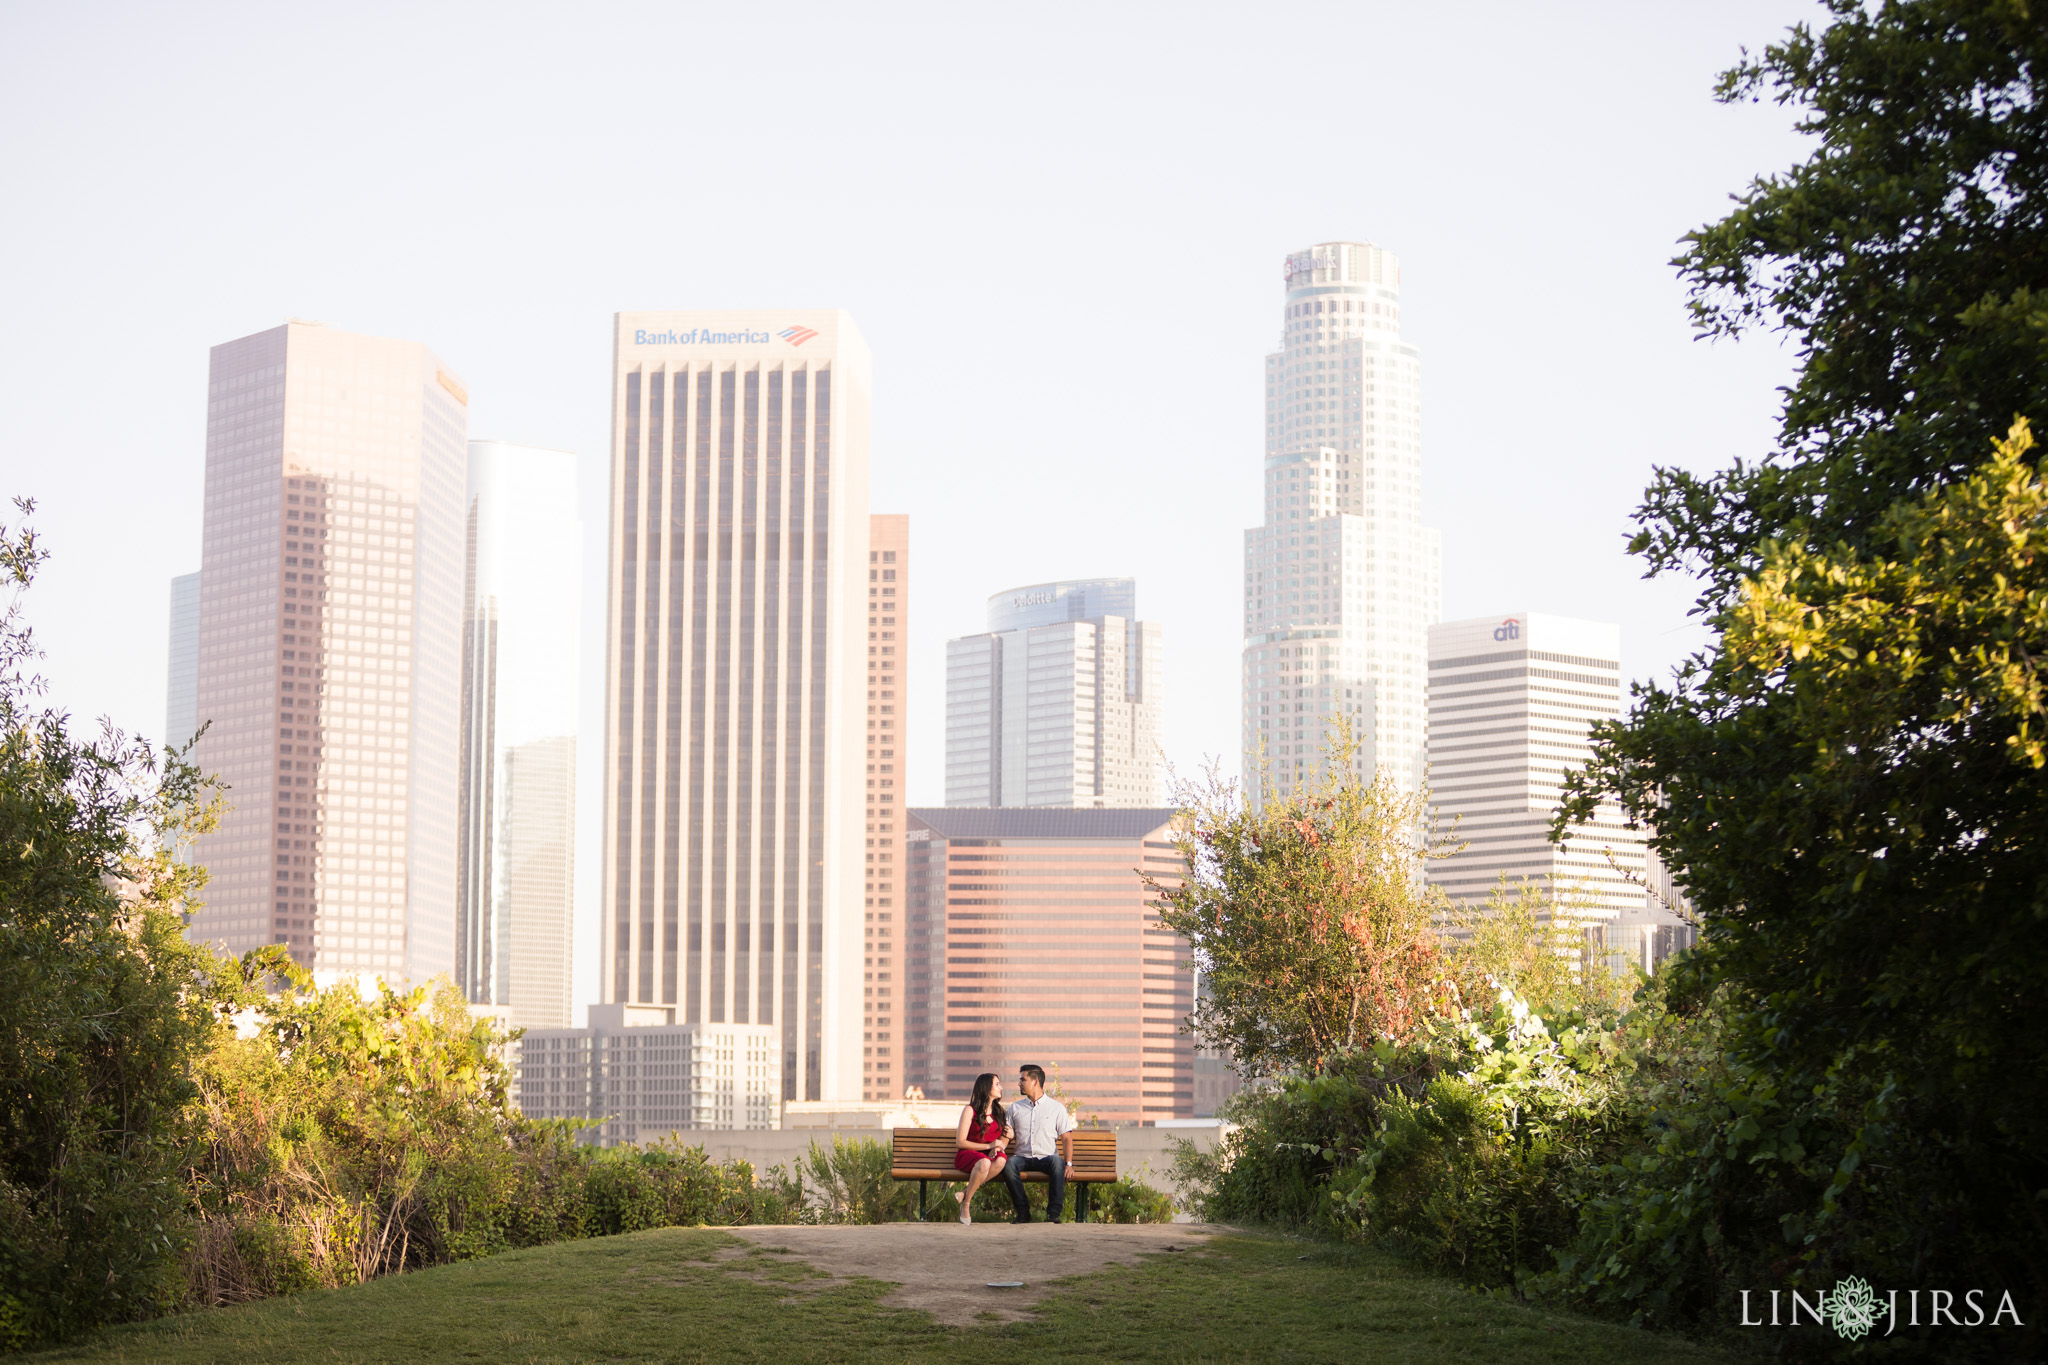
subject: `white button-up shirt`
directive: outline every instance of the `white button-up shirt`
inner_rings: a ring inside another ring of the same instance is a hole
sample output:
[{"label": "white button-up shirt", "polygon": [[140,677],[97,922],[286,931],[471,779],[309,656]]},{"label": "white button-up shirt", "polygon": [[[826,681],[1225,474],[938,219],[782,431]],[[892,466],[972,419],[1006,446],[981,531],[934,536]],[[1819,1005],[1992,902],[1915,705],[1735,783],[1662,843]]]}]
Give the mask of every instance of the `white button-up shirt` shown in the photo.
[{"label": "white button-up shirt", "polygon": [[1077,1125],[1064,1105],[1050,1095],[1044,1095],[1036,1101],[1020,1096],[1009,1105],[1008,1116],[1016,1132],[1015,1154],[1022,1158],[1058,1156],[1057,1140],[1060,1136],[1074,1130]]}]

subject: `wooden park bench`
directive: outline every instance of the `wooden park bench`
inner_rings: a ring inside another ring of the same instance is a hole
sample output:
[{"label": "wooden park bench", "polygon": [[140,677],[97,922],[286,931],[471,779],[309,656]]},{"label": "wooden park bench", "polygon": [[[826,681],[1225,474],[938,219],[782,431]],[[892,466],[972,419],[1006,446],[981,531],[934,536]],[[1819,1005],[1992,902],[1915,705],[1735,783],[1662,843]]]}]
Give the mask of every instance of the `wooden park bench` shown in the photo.
[{"label": "wooden park bench", "polygon": [[[964,1182],[967,1177],[954,1166],[956,1150],[954,1131],[948,1129],[893,1128],[891,1178],[902,1181],[916,1180],[919,1185],[919,1218],[924,1220],[929,1182]],[[1073,1161],[1067,1184],[1074,1189],[1076,1221],[1087,1222],[1090,1185],[1113,1183],[1117,1178],[1116,1133],[1109,1129],[1077,1129],[1072,1133]],[[1026,1172],[1021,1179],[1028,1183],[1047,1183],[1048,1177],[1040,1172]]]}]

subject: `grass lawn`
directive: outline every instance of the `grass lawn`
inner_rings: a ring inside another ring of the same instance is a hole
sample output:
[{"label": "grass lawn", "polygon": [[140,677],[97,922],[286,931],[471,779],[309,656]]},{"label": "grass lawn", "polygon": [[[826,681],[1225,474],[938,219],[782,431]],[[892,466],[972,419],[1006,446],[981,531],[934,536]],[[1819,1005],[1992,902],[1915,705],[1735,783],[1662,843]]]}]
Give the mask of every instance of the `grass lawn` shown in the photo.
[{"label": "grass lawn", "polygon": [[311,1362],[622,1362],[713,1360],[806,1361],[1123,1360],[1440,1362],[1707,1362],[1739,1359],[1677,1339],[1485,1299],[1381,1256],[1253,1234],[1206,1238],[1199,1253],[1150,1257],[1138,1268],[1112,1268],[1065,1282],[1038,1306],[1038,1321],[964,1329],[939,1326],[927,1314],[882,1306],[891,1285],[874,1280],[834,1281],[793,1258],[759,1247],[720,1261],[743,1243],[716,1230],[667,1229],[537,1248],[375,1282],[121,1328],[63,1350],[25,1357],[37,1361],[147,1362],[151,1365]]}]

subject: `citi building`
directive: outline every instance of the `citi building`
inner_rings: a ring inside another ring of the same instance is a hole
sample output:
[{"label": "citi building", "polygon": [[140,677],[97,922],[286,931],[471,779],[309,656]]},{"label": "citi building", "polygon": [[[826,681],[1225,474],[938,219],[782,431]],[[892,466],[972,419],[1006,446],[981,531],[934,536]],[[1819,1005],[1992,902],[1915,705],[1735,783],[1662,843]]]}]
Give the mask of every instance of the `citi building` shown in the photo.
[{"label": "citi building", "polygon": [[1563,842],[1550,841],[1550,824],[1562,802],[1567,774],[1592,762],[1591,727],[1623,715],[1620,629],[1616,624],[1520,611],[1433,625],[1429,632],[1430,777],[1444,827],[1455,823],[1461,852],[1427,864],[1428,881],[1467,908],[1482,905],[1501,887],[1516,895],[1527,881],[1553,899],[1555,910],[1591,925],[1646,920],[1646,834],[1630,827],[1618,805],[1603,800],[1590,822],[1572,826]]}]

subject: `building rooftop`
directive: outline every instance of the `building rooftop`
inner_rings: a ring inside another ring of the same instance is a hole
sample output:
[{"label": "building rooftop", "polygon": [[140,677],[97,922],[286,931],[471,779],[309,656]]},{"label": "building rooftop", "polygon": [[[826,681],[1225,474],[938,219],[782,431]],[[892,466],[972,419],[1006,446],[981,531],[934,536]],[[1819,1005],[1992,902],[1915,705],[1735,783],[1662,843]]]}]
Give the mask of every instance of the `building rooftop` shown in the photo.
[{"label": "building rooftop", "polygon": [[907,814],[919,824],[946,838],[1139,839],[1173,820],[1180,812],[1171,808],[931,807],[908,809]]},{"label": "building rooftop", "polygon": [[1133,621],[1137,616],[1135,578],[1120,577],[1054,581],[1010,589],[989,597],[987,604],[988,631],[1001,632],[1114,615]]}]

